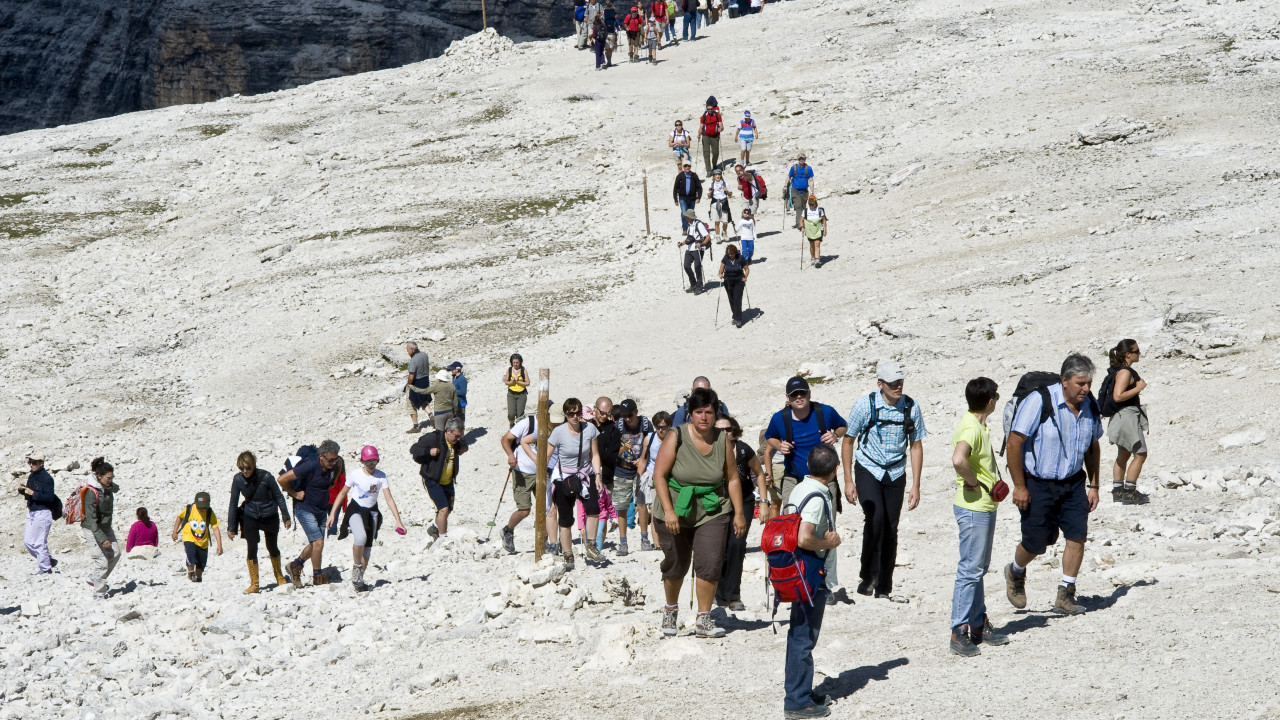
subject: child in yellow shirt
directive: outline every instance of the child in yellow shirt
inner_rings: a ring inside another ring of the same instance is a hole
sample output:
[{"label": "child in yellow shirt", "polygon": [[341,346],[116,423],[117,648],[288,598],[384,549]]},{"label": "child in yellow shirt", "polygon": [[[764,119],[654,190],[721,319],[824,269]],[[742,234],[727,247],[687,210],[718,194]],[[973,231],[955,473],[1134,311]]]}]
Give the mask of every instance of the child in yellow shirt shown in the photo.
[{"label": "child in yellow shirt", "polygon": [[216,514],[211,509],[209,493],[201,491],[196,494],[194,503],[187,506],[176,518],[171,538],[177,542],[180,531],[186,554],[188,577],[192,582],[202,582],[203,571],[207,563],[210,533],[216,538],[217,545],[216,552],[218,556],[223,553],[221,532]]}]

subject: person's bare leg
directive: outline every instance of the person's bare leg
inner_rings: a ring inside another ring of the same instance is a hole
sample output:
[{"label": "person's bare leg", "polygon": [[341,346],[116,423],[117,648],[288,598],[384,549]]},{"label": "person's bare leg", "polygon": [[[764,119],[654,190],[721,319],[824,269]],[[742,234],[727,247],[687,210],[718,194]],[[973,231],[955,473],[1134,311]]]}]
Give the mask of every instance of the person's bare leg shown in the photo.
[{"label": "person's bare leg", "polygon": [[642,534],[649,534],[650,514],[646,505],[642,504],[637,504],[636,510],[637,526]]},{"label": "person's bare leg", "polygon": [[520,522],[521,522],[530,515],[531,510],[519,510],[519,509],[513,512],[508,521],[507,526],[510,529],[514,530]]},{"label": "person's bare leg", "polygon": [[556,513],[554,505],[548,511],[545,518],[546,534],[548,541],[560,542]]},{"label": "person's bare leg", "polygon": [[1113,484],[1121,484],[1126,475],[1126,469],[1131,457],[1131,453],[1127,450],[1123,448],[1118,448],[1117,455],[1113,468]]},{"label": "person's bare leg", "polygon": [[322,568],[322,555],[324,543],[324,539],[322,538],[311,543],[308,548],[310,556],[313,572],[320,572]]},{"label": "person's bare leg", "polygon": [[1138,478],[1147,457],[1147,453],[1138,453],[1133,455],[1132,461],[1129,465],[1125,478],[1129,484],[1136,484]]},{"label": "person's bare leg", "polygon": [[588,516],[586,520],[586,537],[592,539],[589,541],[594,544],[599,524],[599,516]]},{"label": "person's bare leg", "polygon": [[1020,567],[1025,568],[1038,556],[1032,554],[1023,548],[1024,547],[1020,544],[1015,548],[1014,563]]},{"label": "person's bare leg", "polygon": [[1065,547],[1062,559],[1062,568],[1063,574],[1069,577],[1077,577],[1082,564],[1084,552],[1084,540],[1071,540],[1069,539],[1065,541]]},{"label": "person's bare leg", "polygon": [[663,582],[666,605],[671,606],[678,605],[679,597],[682,586],[683,576],[680,578],[672,580],[665,578]]},{"label": "person's bare leg", "polygon": [[436,514],[436,526],[440,535],[443,535],[447,534],[447,528],[448,518],[450,514],[450,509],[446,507],[438,510]]},{"label": "person's bare leg", "polygon": [[695,593],[697,597],[697,608],[699,613],[710,611],[716,590],[718,585],[718,581],[708,581],[700,578],[696,578],[695,583]]},{"label": "person's bare leg", "polygon": [[567,555],[572,553],[572,539],[571,528],[558,528],[558,535],[561,548],[561,555]]},{"label": "person's bare leg", "polygon": [[353,562],[355,566],[363,566],[364,559],[363,552],[364,548],[353,544],[352,549]]}]

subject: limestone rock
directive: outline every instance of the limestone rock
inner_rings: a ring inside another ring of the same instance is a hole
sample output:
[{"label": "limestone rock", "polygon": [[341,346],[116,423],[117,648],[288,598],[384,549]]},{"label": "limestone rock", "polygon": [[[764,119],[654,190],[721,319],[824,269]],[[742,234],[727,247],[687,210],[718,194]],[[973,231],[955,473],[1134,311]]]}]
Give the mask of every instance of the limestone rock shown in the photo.
[{"label": "limestone rock", "polygon": [[1265,432],[1259,428],[1253,427],[1226,435],[1217,442],[1222,449],[1230,449],[1259,444],[1265,441],[1267,436]]},{"label": "limestone rock", "polygon": [[1076,134],[1080,142],[1086,145],[1096,145],[1126,138],[1148,128],[1147,123],[1129,118],[1108,116],[1090,124],[1083,125],[1077,129]]}]

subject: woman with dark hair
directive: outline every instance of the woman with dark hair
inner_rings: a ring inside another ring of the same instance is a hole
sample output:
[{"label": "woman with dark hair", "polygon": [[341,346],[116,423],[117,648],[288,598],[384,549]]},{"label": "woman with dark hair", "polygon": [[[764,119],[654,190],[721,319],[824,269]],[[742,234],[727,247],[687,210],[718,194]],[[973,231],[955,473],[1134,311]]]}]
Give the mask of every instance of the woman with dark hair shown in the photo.
[{"label": "woman with dark hair", "polygon": [[734,326],[740,328],[744,323],[742,316],[742,300],[746,280],[749,276],[750,270],[747,262],[736,245],[731,244],[726,247],[718,273],[724,287],[728,295]]},{"label": "woman with dark hair", "polygon": [[239,472],[233,476],[228,516],[228,538],[233,541],[239,528],[247,544],[247,565],[251,585],[243,592],[250,594],[259,592],[258,548],[260,536],[264,536],[277,587],[289,582],[281,570],[281,555],[277,542],[281,518],[286,529],[291,528],[291,520],[282,491],[271,473],[256,467],[256,455],[246,450],[238,456],[236,463]]},{"label": "woman with dark hair", "polygon": [[590,37],[595,56],[595,69],[598,71],[604,69],[606,61],[604,52],[607,40],[606,34],[610,31],[606,28],[602,12],[596,15],[593,25],[590,31]]},{"label": "woman with dark hair", "polygon": [[125,552],[130,554],[134,547],[145,546],[153,546],[158,547],[158,528],[149,518],[149,514],[146,508],[140,506],[136,511],[137,520],[131,527],[127,538]]},{"label": "woman with dark hair", "polygon": [[531,384],[526,370],[523,365],[523,358],[519,353],[510,355],[508,370],[504,374],[503,382],[507,387],[507,396],[509,427],[513,427],[516,420],[524,416],[527,400],[527,388]]},{"label": "woman with dark hair", "polygon": [[654,477],[656,502],[653,509],[657,538],[664,554],[661,566],[665,597],[662,625],[664,636],[677,635],[678,599],[684,577],[693,562],[697,600],[696,633],[698,637],[721,638],[726,632],[716,625],[711,615],[711,606],[721,574],[730,524],[735,535],[744,536],[747,528],[742,506],[742,492],[734,453],[731,449],[729,435],[715,428],[716,411],[720,404],[716,393],[708,388],[697,388],[688,397],[689,422],[674,429],[674,438],[663,442],[657,456]]},{"label": "woman with dark hair", "polygon": [[560,543],[565,563],[571,568],[575,565],[571,531],[574,521],[574,503],[578,500],[582,501],[586,517],[586,531],[583,544],[583,553],[586,560],[597,561],[602,557],[593,543],[584,540],[595,537],[600,515],[599,499],[602,488],[602,467],[598,441],[600,433],[594,423],[583,422],[583,405],[577,398],[568,398],[563,404],[565,423],[551,431],[548,441],[548,454],[557,454],[558,460],[552,492],[552,497],[557,509]]},{"label": "woman with dark hair", "polygon": [[1112,499],[1127,505],[1148,503],[1149,497],[1137,490],[1137,481],[1148,454],[1145,433],[1149,428],[1147,416],[1138,396],[1147,386],[1132,366],[1140,359],[1140,349],[1135,339],[1124,339],[1108,352],[1110,368],[1107,377],[1102,384],[1102,388],[1110,388],[1111,397],[1098,399],[1105,410],[1109,406],[1114,412],[1108,423],[1107,433],[1109,441],[1118,448],[1113,470]]},{"label": "woman with dark hair", "polygon": [[[748,532],[754,512],[747,510],[757,504],[755,497],[757,490],[760,494],[762,510],[768,507],[768,492],[763,480],[764,475],[759,458],[753,448],[741,440],[742,428],[736,419],[730,416],[722,415],[716,419],[716,428],[728,434],[734,448],[734,458],[742,494],[742,507]],[[741,598],[741,581],[747,546],[746,531],[741,535],[728,532],[724,557],[724,567],[716,595],[716,605],[738,612],[746,610]]]},{"label": "woman with dark hair", "polygon": [[114,467],[102,457],[91,460],[91,473],[86,486],[81,492],[84,514],[81,526],[86,538],[95,549],[91,554],[95,563],[95,570],[88,582],[96,599],[105,599],[109,589],[107,579],[118,562],[121,554],[112,526],[114,495],[119,487],[114,481]]}]

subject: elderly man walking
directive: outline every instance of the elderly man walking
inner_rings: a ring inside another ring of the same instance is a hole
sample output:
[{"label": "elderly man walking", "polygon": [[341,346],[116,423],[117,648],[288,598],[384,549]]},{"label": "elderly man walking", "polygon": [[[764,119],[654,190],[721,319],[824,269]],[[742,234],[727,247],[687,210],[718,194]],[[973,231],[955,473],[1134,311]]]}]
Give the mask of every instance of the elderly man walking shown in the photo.
[{"label": "elderly man walking", "polygon": [[1093,362],[1083,355],[1071,354],[1061,365],[1060,382],[1032,391],[1018,403],[1008,440],[1008,466],[1013,486],[1011,498],[1021,514],[1021,543],[1015,548],[1014,561],[1004,569],[1007,596],[1014,608],[1025,608],[1027,601],[1025,586],[1027,565],[1063,535],[1066,546],[1062,556],[1062,577],[1052,611],[1073,616],[1086,610],[1076,602],[1076,579],[1082,563],[1089,515],[1099,503],[1099,477],[1101,424],[1097,405],[1090,392],[1095,368]]},{"label": "elderly man walking", "polygon": [[404,346],[409,357],[406,389],[412,422],[412,426],[406,433],[414,434],[420,432],[419,421],[419,410],[428,405],[432,399],[430,394],[426,389],[431,383],[429,358],[426,353],[419,351],[417,343],[410,341]]}]

